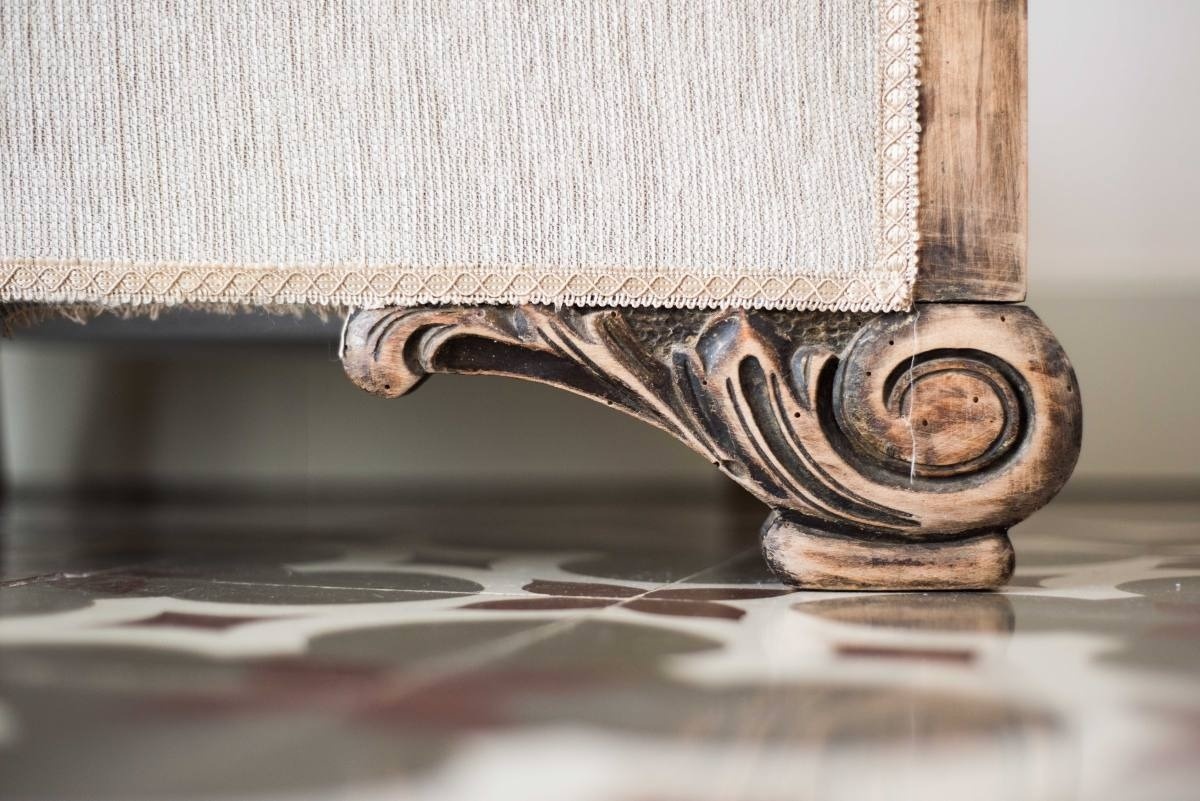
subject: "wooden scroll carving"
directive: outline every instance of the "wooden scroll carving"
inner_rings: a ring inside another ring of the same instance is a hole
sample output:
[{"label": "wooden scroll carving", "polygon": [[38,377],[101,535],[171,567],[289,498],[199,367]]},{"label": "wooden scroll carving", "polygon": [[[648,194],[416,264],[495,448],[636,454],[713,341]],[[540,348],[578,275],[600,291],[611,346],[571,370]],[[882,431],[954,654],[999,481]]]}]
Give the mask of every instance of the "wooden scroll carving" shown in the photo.
[{"label": "wooden scroll carving", "polygon": [[393,398],[412,390],[431,372],[504,375],[538,381],[591,397],[666,430],[707,459],[773,509],[763,529],[764,555],[779,576],[802,587],[837,589],[956,589],[996,587],[1008,579],[1014,558],[1006,530],[1047,502],[1067,480],[1079,452],[1081,431],[1080,394],[1068,359],[1045,325],[1026,307],[936,304],[882,316],[797,312],[598,309],[586,310],[539,307],[428,307],[359,311],[346,322],[342,359],[349,377],[371,393]]}]

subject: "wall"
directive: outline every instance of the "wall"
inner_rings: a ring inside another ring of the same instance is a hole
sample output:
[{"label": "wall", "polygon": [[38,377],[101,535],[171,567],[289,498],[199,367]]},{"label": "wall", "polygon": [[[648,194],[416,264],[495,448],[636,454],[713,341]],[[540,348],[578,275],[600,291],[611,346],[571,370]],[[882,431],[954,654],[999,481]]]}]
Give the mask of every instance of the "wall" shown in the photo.
[{"label": "wall", "polygon": [[1200,123],[1200,95],[1195,84],[1200,72],[1200,3],[1195,0],[1029,0],[1030,213],[1031,301],[1054,295],[1116,297],[1131,293],[1150,297],[1200,293],[1200,269],[1196,242],[1200,203],[1200,154],[1195,133]]}]

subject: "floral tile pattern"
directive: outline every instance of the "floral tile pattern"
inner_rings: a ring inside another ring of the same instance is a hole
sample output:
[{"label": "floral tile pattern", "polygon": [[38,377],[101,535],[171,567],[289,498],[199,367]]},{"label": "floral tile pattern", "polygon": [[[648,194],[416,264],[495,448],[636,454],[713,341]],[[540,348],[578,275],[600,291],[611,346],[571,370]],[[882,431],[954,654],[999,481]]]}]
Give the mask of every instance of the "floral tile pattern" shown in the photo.
[{"label": "floral tile pattern", "polygon": [[9,506],[0,522],[0,799],[576,799],[602,801],[725,799],[1190,799],[1200,785],[1200,505],[1055,504],[1014,532],[1020,563],[1014,584],[999,593],[824,593],[795,591],[778,583],[761,564],[745,515],[712,502],[622,503],[595,502],[425,504],[81,509],[50,504]]}]

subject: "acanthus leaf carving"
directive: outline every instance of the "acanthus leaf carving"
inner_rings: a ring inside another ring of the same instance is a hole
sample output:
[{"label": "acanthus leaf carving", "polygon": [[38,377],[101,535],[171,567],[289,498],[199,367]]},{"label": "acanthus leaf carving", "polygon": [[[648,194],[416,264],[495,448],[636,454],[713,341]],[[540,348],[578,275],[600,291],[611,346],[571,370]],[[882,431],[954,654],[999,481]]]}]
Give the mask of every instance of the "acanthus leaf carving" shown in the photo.
[{"label": "acanthus leaf carving", "polygon": [[[620,409],[670,433],[778,512],[766,528],[768,537],[811,531],[900,547],[904,542],[938,544],[1004,530],[1049,500],[1069,475],[1079,450],[1080,418],[1077,384],[1064,353],[1036,316],[1026,308],[933,304],[910,312],[840,320],[798,312],[578,309],[537,306],[493,307],[424,307],[358,311],[347,322],[342,356],[347,373],[364,389],[390,398],[411,391],[431,372],[507,375],[557,386]],[[976,548],[995,564],[985,581],[989,587],[1011,570],[1011,549],[1006,538]],[[827,579],[805,578],[814,587]]]}]

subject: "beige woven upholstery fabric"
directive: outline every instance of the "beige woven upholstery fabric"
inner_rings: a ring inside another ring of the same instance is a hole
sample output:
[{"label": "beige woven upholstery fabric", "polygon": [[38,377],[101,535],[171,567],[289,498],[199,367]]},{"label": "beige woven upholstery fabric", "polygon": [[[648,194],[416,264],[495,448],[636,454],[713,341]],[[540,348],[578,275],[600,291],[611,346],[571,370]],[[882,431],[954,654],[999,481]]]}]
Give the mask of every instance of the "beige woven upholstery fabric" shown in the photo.
[{"label": "beige woven upholstery fabric", "polygon": [[0,300],[105,305],[211,304],[376,306],[413,303],[496,302],[881,310],[907,307],[916,266],[917,0],[268,0],[6,0],[0,4]]}]

